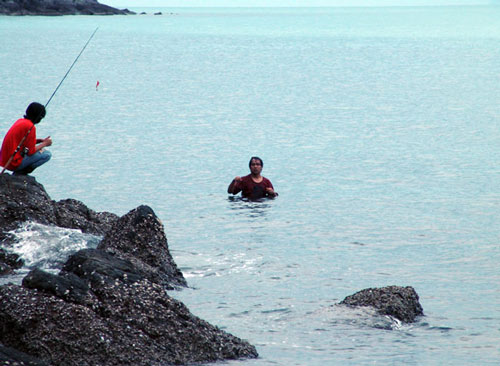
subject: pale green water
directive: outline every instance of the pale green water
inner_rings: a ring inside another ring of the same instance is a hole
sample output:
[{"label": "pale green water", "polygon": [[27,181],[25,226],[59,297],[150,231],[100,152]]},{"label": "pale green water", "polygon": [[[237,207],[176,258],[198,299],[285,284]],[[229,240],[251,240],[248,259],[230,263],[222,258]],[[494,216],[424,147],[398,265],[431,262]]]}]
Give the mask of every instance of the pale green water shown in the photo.
[{"label": "pale green water", "polygon": [[[450,7],[440,8],[238,9],[165,9],[164,16],[66,17],[0,17],[0,78],[3,86],[0,101],[0,129],[6,130],[32,100],[46,101],[96,26],[100,29],[51,103],[45,120],[38,126],[39,136],[53,136],[53,160],[34,174],[54,199],[77,198],[92,208],[123,214],[140,204],[149,204],[164,222],[170,246],[192,289],[174,293],[197,315],[256,345],[262,358],[241,365],[496,365],[500,357],[499,217],[500,15],[499,7]],[[399,326],[391,321],[332,306],[360,289],[394,284],[415,286],[427,315],[414,325]],[[264,175],[271,179],[281,197],[273,201],[253,203],[227,199],[226,188],[233,176],[246,174],[248,158],[255,154],[264,158]]]}]

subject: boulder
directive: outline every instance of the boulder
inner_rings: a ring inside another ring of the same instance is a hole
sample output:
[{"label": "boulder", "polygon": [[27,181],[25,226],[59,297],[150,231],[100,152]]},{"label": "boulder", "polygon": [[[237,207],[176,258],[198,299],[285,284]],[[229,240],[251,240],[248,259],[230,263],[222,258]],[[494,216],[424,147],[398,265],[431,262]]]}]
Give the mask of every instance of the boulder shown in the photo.
[{"label": "boulder", "polygon": [[8,174],[0,174],[0,230],[4,233],[7,231],[15,229],[19,224],[28,221],[34,221],[43,224],[54,224],[57,222],[54,205],[52,201],[42,185],[38,183],[34,177],[30,176],[16,176]]},{"label": "boulder", "polygon": [[164,231],[163,225],[150,207],[142,205],[131,211],[116,221],[112,227],[107,233],[102,241],[98,244],[97,249],[103,250],[112,253],[118,258],[132,262],[134,266],[138,268],[144,273],[147,278],[156,283],[162,283],[168,286],[187,286],[186,282],[181,272],[177,267],[169,251],[166,237]]},{"label": "boulder", "polygon": [[96,0],[16,0],[0,0],[0,14],[11,15],[91,15],[109,15],[132,14],[136,14],[126,9],[121,10],[100,3]]},{"label": "boulder", "polygon": [[369,288],[358,292],[345,298],[340,304],[355,307],[363,306],[375,308],[379,314],[391,316],[403,322],[408,323],[415,322],[416,318],[423,315],[423,309],[419,301],[419,297],[413,287],[388,286],[381,288]]},{"label": "boulder", "polygon": [[90,233],[96,235],[104,235],[118,219],[117,215],[107,212],[96,212],[90,209],[81,202],[73,199],[62,200],[57,202],[51,199],[44,187],[31,176],[0,174],[0,240],[5,237],[7,232],[16,228],[23,222],[31,221],[47,225],[53,225],[66,228],[78,229],[85,233]]},{"label": "boulder", "polygon": [[112,282],[119,280],[125,283],[133,283],[148,277],[148,273],[142,271],[133,265],[130,261],[121,259],[116,257],[111,253],[95,249],[85,249],[77,252],[69,257],[63,268],[61,273],[73,273],[83,279],[91,285],[107,282]]}]

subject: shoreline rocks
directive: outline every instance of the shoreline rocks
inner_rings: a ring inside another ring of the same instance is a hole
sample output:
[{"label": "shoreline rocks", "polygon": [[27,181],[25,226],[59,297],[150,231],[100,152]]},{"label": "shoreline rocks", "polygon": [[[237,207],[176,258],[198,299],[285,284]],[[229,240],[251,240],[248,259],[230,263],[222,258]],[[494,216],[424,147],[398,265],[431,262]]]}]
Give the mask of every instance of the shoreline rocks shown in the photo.
[{"label": "shoreline rocks", "polygon": [[133,366],[204,363],[233,359],[256,358],[258,354],[254,346],[193,315],[185,305],[170,296],[167,291],[187,286],[186,281],[171,256],[162,224],[150,207],[140,206],[121,217],[108,213],[98,213],[89,209],[81,202],[74,200],[53,201],[34,177],[2,174],[0,178],[0,234],[2,246],[8,246],[13,241],[6,233],[27,220],[46,224],[74,228],[104,236],[97,248],[80,250],[69,257],[58,274],[49,273],[35,268],[25,276],[21,285],[9,284],[0,286],[0,336],[0,356],[10,362],[28,360],[33,364],[60,366],[72,365]]},{"label": "shoreline rocks", "polygon": [[13,243],[13,238],[7,233],[15,229],[22,223],[31,221],[46,225],[52,225],[64,228],[78,229],[83,232],[103,236],[119,218],[117,215],[107,212],[95,212],[78,200],[70,199],[61,200],[57,202],[51,199],[42,185],[38,183],[33,176],[16,176],[9,174],[0,174],[0,245],[7,246]]},{"label": "shoreline rocks", "polygon": [[22,0],[0,0],[0,14],[16,16],[21,15],[37,15],[48,16],[71,15],[126,15],[135,13],[126,9],[120,10],[107,5],[101,4],[96,0],[32,0],[28,1]]}]

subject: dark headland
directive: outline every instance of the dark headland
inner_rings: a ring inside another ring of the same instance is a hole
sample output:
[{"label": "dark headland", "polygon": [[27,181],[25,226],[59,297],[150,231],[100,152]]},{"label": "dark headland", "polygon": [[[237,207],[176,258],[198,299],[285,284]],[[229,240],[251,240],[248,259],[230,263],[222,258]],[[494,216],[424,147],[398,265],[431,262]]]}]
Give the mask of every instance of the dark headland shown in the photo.
[{"label": "dark headland", "polygon": [[7,15],[39,15],[46,16],[69,15],[115,15],[136,14],[128,9],[117,9],[100,3],[96,0],[0,0],[0,14]]}]

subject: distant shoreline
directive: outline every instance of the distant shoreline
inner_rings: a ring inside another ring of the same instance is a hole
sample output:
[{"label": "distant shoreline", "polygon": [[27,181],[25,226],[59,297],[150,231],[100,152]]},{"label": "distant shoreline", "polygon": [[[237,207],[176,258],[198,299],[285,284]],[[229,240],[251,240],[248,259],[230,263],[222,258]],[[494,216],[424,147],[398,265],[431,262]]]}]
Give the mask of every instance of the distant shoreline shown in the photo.
[{"label": "distant shoreline", "polygon": [[125,15],[148,14],[153,15],[174,14],[178,14],[180,9],[190,12],[212,12],[217,10],[254,11],[258,12],[265,11],[296,11],[300,9],[315,9],[319,11],[329,9],[343,9],[370,8],[388,8],[395,9],[432,7],[441,8],[483,7],[498,6],[499,4],[493,3],[486,5],[408,5],[350,6],[274,6],[264,7],[258,6],[254,7],[214,6],[205,6],[201,7],[191,6],[178,6],[174,7],[152,6],[134,6],[130,8],[120,9],[104,4],[100,3],[96,0],[77,0],[77,4],[70,0],[33,0],[28,2],[21,0],[0,0],[0,15],[19,16],[31,15],[36,16],[88,15]]},{"label": "distant shoreline", "polygon": [[127,9],[119,9],[106,5],[100,3],[96,0],[80,0],[76,3],[71,0],[34,0],[29,2],[21,0],[5,0],[0,2],[0,15],[23,16],[27,15],[44,16],[81,15],[127,15],[136,13]]}]

